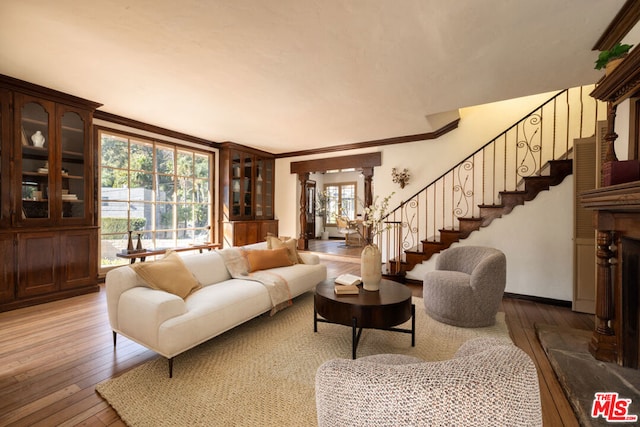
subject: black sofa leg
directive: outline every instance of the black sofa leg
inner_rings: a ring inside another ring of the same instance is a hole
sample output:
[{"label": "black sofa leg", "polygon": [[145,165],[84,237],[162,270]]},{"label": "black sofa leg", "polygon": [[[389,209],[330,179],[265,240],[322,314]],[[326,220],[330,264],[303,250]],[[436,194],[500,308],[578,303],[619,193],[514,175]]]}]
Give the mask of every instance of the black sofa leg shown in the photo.
[{"label": "black sofa leg", "polygon": [[117,335],[118,334],[114,331],[112,331],[113,337],[113,342],[114,348],[116,347]]},{"label": "black sofa leg", "polygon": [[173,366],[173,358],[169,358],[168,360],[169,372],[169,378],[172,378]]}]

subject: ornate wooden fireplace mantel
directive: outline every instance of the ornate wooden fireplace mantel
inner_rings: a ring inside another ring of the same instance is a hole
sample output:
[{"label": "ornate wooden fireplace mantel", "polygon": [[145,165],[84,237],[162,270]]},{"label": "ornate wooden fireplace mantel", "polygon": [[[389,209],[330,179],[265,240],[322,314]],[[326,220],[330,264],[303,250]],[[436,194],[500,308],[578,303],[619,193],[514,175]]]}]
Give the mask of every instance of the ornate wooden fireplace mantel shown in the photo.
[{"label": "ornate wooden fireplace mantel", "polygon": [[597,271],[596,294],[596,325],[590,345],[590,350],[596,359],[638,369],[639,361],[640,334],[637,328],[640,324],[638,304],[638,254],[630,254],[630,249],[640,247],[640,181],[600,188],[582,193],[581,202],[585,208],[594,210],[594,226],[597,231]]}]

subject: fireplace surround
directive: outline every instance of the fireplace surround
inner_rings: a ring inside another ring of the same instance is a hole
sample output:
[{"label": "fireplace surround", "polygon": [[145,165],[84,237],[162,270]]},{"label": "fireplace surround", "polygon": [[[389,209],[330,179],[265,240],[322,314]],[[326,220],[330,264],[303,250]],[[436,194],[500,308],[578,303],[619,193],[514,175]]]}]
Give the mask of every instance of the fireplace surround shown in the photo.
[{"label": "fireplace surround", "polygon": [[640,367],[639,355],[640,341],[639,327],[640,323],[640,265],[640,181],[595,189],[582,193],[581,200],[583,207],[594,210],[594,225],[597,231],[596,325],[590,344],[590,351],[596,359],[636,369]]}]

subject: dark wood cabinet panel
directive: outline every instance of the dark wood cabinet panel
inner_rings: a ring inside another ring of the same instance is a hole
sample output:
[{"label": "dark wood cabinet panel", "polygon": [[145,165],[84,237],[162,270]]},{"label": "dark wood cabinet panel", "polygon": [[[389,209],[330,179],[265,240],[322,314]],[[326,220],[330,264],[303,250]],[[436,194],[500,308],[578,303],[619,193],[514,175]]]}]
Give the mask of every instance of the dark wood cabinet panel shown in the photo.
[{"label": "dark wood cabinet panel", "polygon": [[20,233],[17,235],[18,249],[18,274],[17,297],[31,297],[44,294],[48,294],[57,291],[59,288],[58,278],[56,272],[58,265],[58,259],[56,252],[59,248],[57,235],[53,232],[35,232],[33,233]]},{"label": "dark wood cabinet panel", "polygon": [[64,258],[61,263],[62,271],[62,280],[61,285],[63,289],[67,289],[94,284],[97,276],[97,265],[95,257],[97,253],[97,243],[98,239],[97,230],[79,230],[69,231],[61,234],[61,243],[60,241],[61,252]]},{"label": "dark wood cabinet panel", "polygon": [[98,252],[97,247],[98,232],[94,191],[96,178],[94,173],[95,155],[91,130],[94,111],[100,104],[12,78],[0,75],[0,233],[0,273],[4,282],[0,285],[0,311],[36,304],[98,290],[97,281]]},{"label": "dark wood cabinet panel", "polygon": [[12,234],[4,234],[0,234],[0,303],[13,300],[15,296],[15,269],[14,238]]},{"label": "dark wood cabinet panel", "polygon": [[252,221],[233,221],[223,223],[223,230],[225,246],[240,246],[265,241],[267,234],[278,235],[278,220],[256,220]]}]

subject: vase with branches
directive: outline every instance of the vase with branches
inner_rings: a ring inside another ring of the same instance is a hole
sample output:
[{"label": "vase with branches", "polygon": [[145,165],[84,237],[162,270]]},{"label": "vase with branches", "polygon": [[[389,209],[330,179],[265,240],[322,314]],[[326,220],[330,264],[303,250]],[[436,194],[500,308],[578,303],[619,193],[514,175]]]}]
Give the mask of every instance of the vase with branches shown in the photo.
[{"label": "vase with branches", "polygon": [[384,231],[390,229],[391,225],[387,223],[386,219],[388,212],[389,202],[394,193],[391,194],[379,201],[377,195],[374,199],[372,204],[368,206],[363,206],[363,211],[364,217],[362,223],[362,228],[358,227],[357,231],[366,244],[361,253],[361,277],[363,284],[363,289],[370,291],[378,291],[380,282],[382,277],[381,270],[382,264],[380,250],[376,243]]}]

